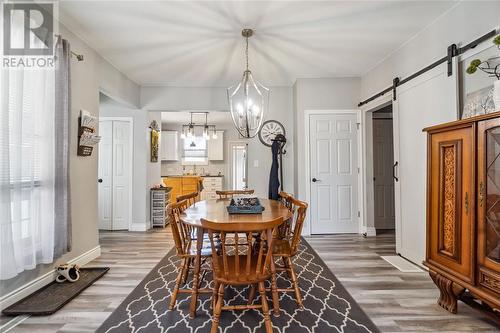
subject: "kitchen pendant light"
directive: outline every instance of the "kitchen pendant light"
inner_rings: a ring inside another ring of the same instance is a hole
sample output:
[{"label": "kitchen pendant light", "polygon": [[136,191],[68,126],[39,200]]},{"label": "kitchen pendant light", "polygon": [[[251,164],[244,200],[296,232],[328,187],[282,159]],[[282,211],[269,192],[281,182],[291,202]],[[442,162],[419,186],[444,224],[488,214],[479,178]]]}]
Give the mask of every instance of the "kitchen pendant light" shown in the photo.
[{"label": "kitchen pendant light", "polygon": [[253,79],[252,73],[249,69],[248,44],[248,40],[253,34],[253,29],[242,29],[242,35],[245,39],[246,45],[245,51],[246,65],[246,69],[243,74],[241,82],[227,89],[228,99],[232,120],[234,125],[241,136],[245,138],[250,138],[254,137],[258,134],[262,124],[265,112],[267,112],[267,108],[269,100],[269,89]]}]

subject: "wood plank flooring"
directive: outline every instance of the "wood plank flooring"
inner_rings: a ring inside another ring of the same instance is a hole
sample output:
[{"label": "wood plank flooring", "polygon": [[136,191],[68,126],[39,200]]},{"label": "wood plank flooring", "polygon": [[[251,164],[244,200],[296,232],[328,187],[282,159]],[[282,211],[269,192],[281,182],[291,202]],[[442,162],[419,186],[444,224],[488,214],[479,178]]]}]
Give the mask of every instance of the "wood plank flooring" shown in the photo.
[{"label": "wood plank flooring", "polygon": [[[383,255],[395,255],[394,233],[388,233],[376,237],[364,238],[359,235],[336,235],[307,237],[308,241],[374,322],[384,332],[498,332],[498,328],[479,312],[460,302],[457,316],[450,314],[435,304],[439,292],[426,273],[402,273],[379,257]],[[32,333],[53,332],[93,332],[112,312],[155,265],[169,250],[173,245],[172,237],[169,228],[142,233],[116,232],[101,232],[100,237],[102,256],[87,266],[108,266],[112,269],[102,278],[54,315],[45,317],[30,317],[9,332],[17,333],[26,332]],[[4,323],[6,318],[2,317],[0,322]]]}]

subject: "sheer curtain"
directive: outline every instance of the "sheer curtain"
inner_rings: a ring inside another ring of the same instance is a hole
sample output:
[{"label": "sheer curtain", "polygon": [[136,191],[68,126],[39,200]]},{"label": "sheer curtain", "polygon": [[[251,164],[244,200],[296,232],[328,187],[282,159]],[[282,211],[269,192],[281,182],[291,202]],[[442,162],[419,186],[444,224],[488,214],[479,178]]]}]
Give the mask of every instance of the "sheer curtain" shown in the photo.
[{"label": "sheer curtain", "polygon": [[[37,264],[53,262],[54,252],[54,144],[55,77],[53,69],[42,69],[1,69],[0,101],[1,105],[0,126],[0,269],[0,280],[11,279],[24,270],[33,269]],[[24,29],[20,26],[14,30],[14,34],[22,34]]]}]

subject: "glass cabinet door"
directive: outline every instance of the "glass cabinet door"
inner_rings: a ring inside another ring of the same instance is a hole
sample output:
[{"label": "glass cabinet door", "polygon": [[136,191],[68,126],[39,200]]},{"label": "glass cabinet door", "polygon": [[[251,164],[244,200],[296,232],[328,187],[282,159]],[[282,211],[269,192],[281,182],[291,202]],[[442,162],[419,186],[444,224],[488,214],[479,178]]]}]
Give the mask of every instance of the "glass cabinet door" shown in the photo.
[{"label": "glass cabinet door", "polygon": [[496,263],[500,263],[500,127],[495,127],[485,130],[486,156],[486,188],[484,188],[484,183],[480,184],[480,196],[482,196],[485,205],[484,238],[485,242],[484,247],[486,258]]},{"label": "glass cabinet door", "polygon": [[477,186],[477,257],[478,268],[476,277],[478,285],[488,290],[500,294],[500,118],[496,118],[478,122],[477,149],[477,173],[478,177]]}]

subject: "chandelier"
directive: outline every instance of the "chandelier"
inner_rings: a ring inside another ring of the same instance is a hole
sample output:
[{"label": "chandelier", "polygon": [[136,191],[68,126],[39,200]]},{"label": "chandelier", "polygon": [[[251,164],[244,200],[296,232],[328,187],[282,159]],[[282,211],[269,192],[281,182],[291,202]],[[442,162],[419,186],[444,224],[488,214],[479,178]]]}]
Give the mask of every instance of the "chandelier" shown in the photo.
[{"label": "chandelier", "polygon": [[240,135],[245,138],[251,138],[256,136],[259,132],[263,121],[264,115],[267,110],[269,99],[269,89],[253,79],[252,73],[249,69],[248,42],[249,38],[253,35],[253,29],[242,29],[242,35],[245,39],[246,45],[245,51],[246,63],[246,69],[243,74],[241,82],[228,88],[227,91],[231,115],[233,123]]},{"label": "chandelier", "polygon": [[[183,139],[187,138],[190,139],[196,136],[195,133],[195,128],[203,128],[202,135],[204,139],[209,140],[211,136],[213,139],[217,139],[216,126],[208,124],[208,112],[190,112],[190,121],[188,124],[182,125],[181,134],[181,138]],[[193,114],[200,114],[205,115],[205,124],[195,124],[193,121]]]}]

